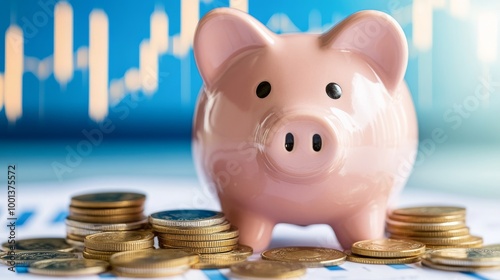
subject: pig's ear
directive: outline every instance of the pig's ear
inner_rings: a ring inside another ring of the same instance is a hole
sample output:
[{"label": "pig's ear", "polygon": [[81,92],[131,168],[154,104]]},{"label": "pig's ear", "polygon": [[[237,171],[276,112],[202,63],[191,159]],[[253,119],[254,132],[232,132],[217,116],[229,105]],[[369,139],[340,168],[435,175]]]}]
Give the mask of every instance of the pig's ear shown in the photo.
[{"label": "pig's ear", "polygon": [[407,42],[403,31],[397,22],[391,17],[383,12],[375,11],[362,11],[352,15],[330,30],[322,35],[320,39],[323,46],[338,50],[349,51],[362,55],[375,70],[388,90],[393,93],[402,80],[407,67],[408,51]]},{"label": "pig's ear", "polygon": [[248,50],[262,47],[274,43],[274,34],[258,21],[249,15],[236,9],[224,8],[220,8],[212,11],[205,15],[198,24],[194,39],[193,49],[197,65],[204,82],[209,86],[216,80],[219,74],[223,72],[228,60]]}]

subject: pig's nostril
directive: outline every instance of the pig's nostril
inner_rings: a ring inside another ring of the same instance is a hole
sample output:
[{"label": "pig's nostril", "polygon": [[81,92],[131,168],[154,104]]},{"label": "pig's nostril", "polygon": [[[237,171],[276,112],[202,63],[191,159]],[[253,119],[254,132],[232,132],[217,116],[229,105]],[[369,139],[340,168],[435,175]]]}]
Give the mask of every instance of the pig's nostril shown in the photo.
[{"label": "pig's nostril", "polygon": [[318,134],[314,134],[312,140],[312,146],[314,151],[319,152],[321,150],[322,146],[322,140],[320,135]]},{"label": "pig's nostril", "polygon": [[287,133],[285,137],[285,149],[289,152],[291,152],[293,150],[294,144],[294,137],[292,133]]}]

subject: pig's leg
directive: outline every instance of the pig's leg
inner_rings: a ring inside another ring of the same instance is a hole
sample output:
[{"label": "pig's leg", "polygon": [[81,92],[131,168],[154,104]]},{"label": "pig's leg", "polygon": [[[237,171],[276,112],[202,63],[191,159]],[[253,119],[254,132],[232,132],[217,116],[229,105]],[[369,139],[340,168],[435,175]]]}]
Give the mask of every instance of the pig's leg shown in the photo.
[{"label": "pig's leg", "polygon": [[353,243],[361,240],[374,239],[379,239],[384,237],[384,231],[386,212],[386,204],[379,205],[370,205],[354,213],[354,215],[348,216],[334,222],[331,225],[339,242],[344,249],[350,249]]},{"label": "pig's leg", "polygon": [[224,207],[224,211],[228,220],[239,229],[239,243],[246,245],[251,246],[255,252],[260,252],[267,248],[271,240],[273,228],[276,224],[267,218],[259,214],[246,210],[242,210],[234,208],[226,209],[229,207]]}]

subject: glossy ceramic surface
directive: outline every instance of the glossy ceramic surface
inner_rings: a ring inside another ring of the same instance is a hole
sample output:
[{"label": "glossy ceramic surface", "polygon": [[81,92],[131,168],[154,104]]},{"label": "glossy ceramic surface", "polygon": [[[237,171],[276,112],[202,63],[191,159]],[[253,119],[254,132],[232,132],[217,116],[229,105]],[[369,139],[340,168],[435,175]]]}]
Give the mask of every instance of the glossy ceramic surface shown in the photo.
[{"label": "glossy ceramic surface", "polygon": [[269,244],[274,226],[278,223],[290,223],[299,225],[330,224],[343,248],[349,248],[354,241],[383,237],[386,210],[404,185],[413,165],[418,141],[416,117],[411,97],[403,78],[406,68],[408,52],[405,36],[395,20],[383,13],[375,11],[364,11],[354,14],[324,34],[298,34],[276,35],[248,14],[232,9],[222,8],[211,11],[199,23],[195,37],[194,48],[197,65],[205,83],[199,95],[193,129],[193,155],[201,181],[216,191],[228,219],[240,229],[240,243],[250,245],[257,251],[263,250]]}]

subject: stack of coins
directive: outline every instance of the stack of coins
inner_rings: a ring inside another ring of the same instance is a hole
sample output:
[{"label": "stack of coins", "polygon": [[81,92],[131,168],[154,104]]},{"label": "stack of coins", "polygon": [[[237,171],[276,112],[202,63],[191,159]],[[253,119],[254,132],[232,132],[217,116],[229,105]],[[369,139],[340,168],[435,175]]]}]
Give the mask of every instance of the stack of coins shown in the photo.
[{"label": "stack of coins", "polygon": [[489,249],[485,248],[450,248],[446,249],[433,250],[426,253],[422,258],[422,264],[425,266],[436,269],[451,271],[474,272],[488,270],[500,270],[500,250]]},{"label": "stack of coins", "polygon": [[75,196],[71,198],[70,213],[66,220],[67,238],[67,242],[77,247],[83,247],[83,241],[86,235],[109,231],[113,231],[134,230],[143,228],[148,223],[143,213],[145,198],[145,194],[122,192],[104,192],[102,193],[93,193]]},{"label": "stack of coins", "polygon": [[312,267],[335,266],[344,263],[347,255],[340,251],[334,249],[315,247],[284,247],[282,248],[276,248],[265,251],[261,253],[261,257],[265,260],[276,261],[291,263],[299,263],[308,267]]},{"label": "stack of coins", "polygon": [[380,240],[366,240],[357,242],[352,245],[351,250],[344,251],[347,255],[347,260],[353,262],[368,264],[399,264],[414,263],[420,261],[420,257],[425,251],[426,246],[422,243],[410,240],[378,239]]},{"label": "stack of coins", "polygon": [[455,248],[470,248],[482,246],[483,240],[481,237],[469,235],[469,227],[466,227],[465,218],[466,212],[465,208],[458,207],[436,206],[429,206],[427,207],[419,207],[403,208],[394,210],[387,220],[387,230],[390,234],[390,237],[394,239],[409,239],[424,243],[430,249]]},{"label": "stack of coins", "polygon": [[84,240],[84,245],[83,256],[87,259],[96,259],[108,261],[114,253],[128,251],[134,251],[148,249],[152,249],[154,245],[154,234],[149,231],[125,231],[121,232],[106,232],[98,233],[86,236]]},{"label": "stack of coins", "polygon": [[188,250],[192,252],[200,254],[200,258],[201,262],[194,267],[196,268],[218,268],[227,267],[231,264],[244,261],[253,252],[249,246],[238,245],[239,233],[238,229],[227,221],[223,213],[207,210],[172,210],[154,213],[149,216],[149,221],[153,230],[158,237],[159,245],[162,248],[178,248]]},{"label": "stack of coins", "polygon": [[190,266],[198,262],[198,254],[178,249],[152,249],[133,252],[126,252],[114,254],[110,260],[112,268],[114,274],[124,277],[163,277],[181,274],[189,270]]}]

